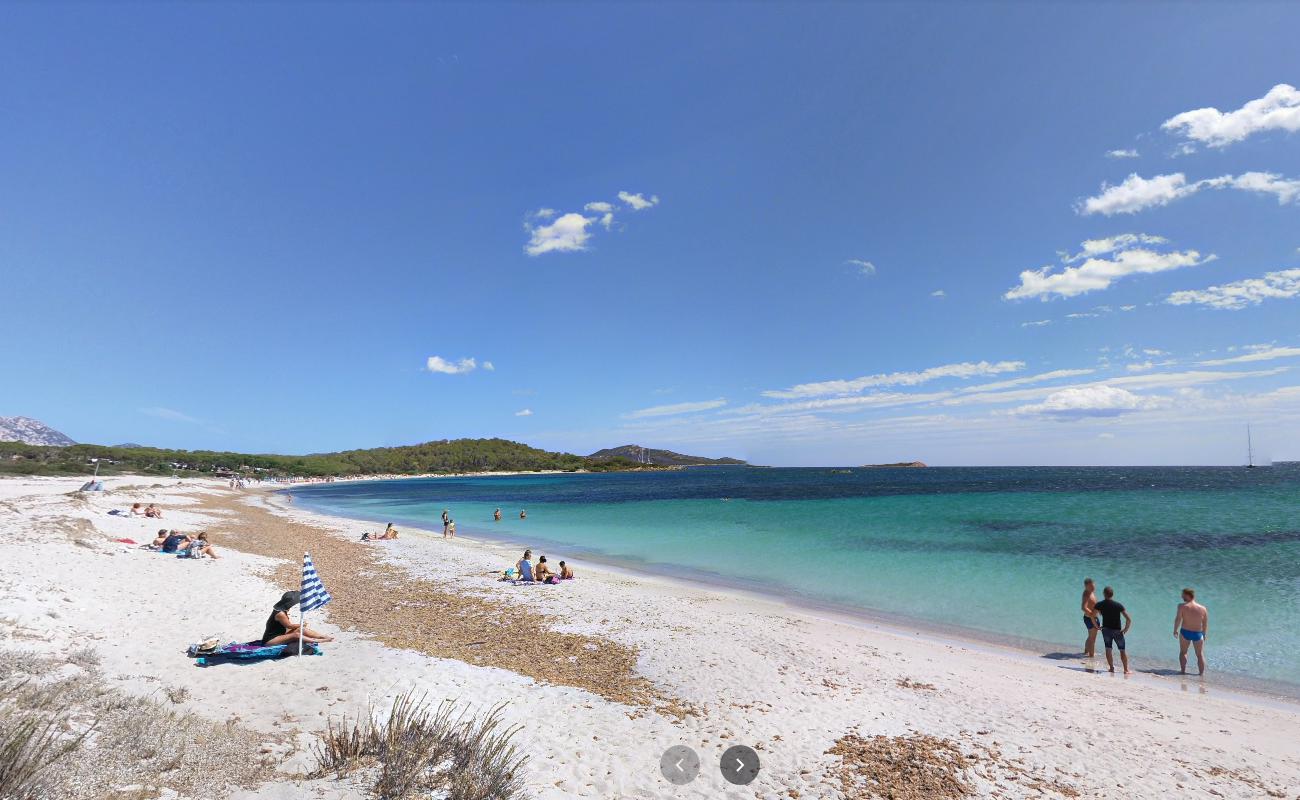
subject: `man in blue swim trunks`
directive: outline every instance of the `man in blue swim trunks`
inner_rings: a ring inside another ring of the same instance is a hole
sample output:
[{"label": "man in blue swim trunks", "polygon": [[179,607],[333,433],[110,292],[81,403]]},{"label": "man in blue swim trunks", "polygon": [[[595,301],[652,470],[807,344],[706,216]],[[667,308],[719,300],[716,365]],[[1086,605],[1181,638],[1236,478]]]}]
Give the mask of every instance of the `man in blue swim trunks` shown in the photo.
[{"label": "man in blue swim trunks", "polygon": [[1203,652],[1204,640],[1208,632],[1208,611],[1206,607],[1196,602],[1194,588],[1185,588],[1182,592],[1183,603],[1178,606],[1174,623],[1174,636],[1179,639],[1180,649],[1179,661],[1182,674],[1187,674],[1188,646],[1194,646],[1200,675],[1204,675],[1206,664]]},{"label": "man in blue swim trunks", "polygon": [[1108,586],[1103,589],[1104,600],[1096,604],[1095,609],[1101,618],[1101,629],[1109,671],[1113,673],[1115,671],[1113,659],[1112,646],[1118,646],[1125,676],[1131,673],[1125,647],[1125,636],[1131,627],[1132,619],[1123,605],[1113,599],[1114,591],[1112,587]]},{"label": "man in blue swim trunks", "polygon": [[1095,584],[1090,577],[1084,579],[1081,607],[1084,622],[1087,633],[1084,651],[1084,656],[1088,658],[1095,658],[1095,644],[1100,625],[1096,610]]}]

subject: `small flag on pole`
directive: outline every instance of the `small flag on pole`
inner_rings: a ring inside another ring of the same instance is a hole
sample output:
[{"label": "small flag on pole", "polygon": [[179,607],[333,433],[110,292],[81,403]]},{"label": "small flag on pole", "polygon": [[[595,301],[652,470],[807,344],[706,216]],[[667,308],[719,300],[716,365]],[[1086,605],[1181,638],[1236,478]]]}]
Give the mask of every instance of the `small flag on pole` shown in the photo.
[{"label": "small flag on pole", "polygon": [[324,606],[332,599],[322,582],[316,571],[309,553],[305,552],[303,563],[299,605],[300,611],[300,617],[298,653],[302,654],[304,633],[306,626],[306,612]]},{"label": "small flag on pole", "polygon": [[302,613],[321,607],[328,603],[332,598],[324,586],[314,567],[310,554],[305,552],[303,563],[300,596],[300,608]]}]

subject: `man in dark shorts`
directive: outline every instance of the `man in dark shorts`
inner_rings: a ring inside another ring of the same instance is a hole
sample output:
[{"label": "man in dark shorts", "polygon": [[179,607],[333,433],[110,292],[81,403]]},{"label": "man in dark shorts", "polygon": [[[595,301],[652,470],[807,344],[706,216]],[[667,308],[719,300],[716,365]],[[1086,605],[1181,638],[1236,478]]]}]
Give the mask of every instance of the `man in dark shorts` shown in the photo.
[{"label": "man in dark shorts", "polygon": [[1108,586],[1103,589],[1104,599],[1095,606],[1096,613],[1101,616],[1101,628],[1109,671],[1115,672],[1112,650],[1112,646],[1118,646],[1125,676],[1131,674],[1125,646],[1125,635],[1131,627],[1132,621],[1130,616],[1123,605],[1113,599],[1114,590]]},{"label": "man in dark shorts", "polygon": [[1084,656],[1088,658],[1095,658],[1095,643],[1100,626],[1096,610],[1095,584],[1091,578],[1085,578],[1083,584],[1084,588],[1082,596],[1081,608],[1087,635],[1084,650]]}]

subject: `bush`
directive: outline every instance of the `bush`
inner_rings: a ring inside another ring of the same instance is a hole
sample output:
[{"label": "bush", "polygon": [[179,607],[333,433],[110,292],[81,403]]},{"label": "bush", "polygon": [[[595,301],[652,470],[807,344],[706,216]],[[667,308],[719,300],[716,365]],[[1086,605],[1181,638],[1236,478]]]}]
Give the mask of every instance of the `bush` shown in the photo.
[{"label": "bush", "polygon": [[316,750],[320,774],[333,772],[340,780],[359,768],[378,767],[374,793],[385,800],[415,797],[431,791],[444,791],[448,800],[513,800],[523,797],[522,772],[528,758],[511,743],[519,728],[507,727],[500,718],[501,706],[494,707],[485,717],[477,718],[456,714],[452,704],[445,701],[433,709],[423,695],[417,699],[412,691],[397,696],[385,722],[376,722],[373,711],[366,720],[348,724],[346,717],[337,728],[331,721]]}]

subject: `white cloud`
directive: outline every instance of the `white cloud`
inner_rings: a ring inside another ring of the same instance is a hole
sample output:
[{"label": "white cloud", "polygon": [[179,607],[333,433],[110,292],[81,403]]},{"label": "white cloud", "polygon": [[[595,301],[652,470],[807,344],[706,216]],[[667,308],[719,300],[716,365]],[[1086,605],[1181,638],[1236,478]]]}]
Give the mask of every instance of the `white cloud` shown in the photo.
[{"label": "white cloud", "polygon": [[600,218],[600,222],[606,231],[608,231],[612,229],[614,218],[612,213],[605,213]]},{"label": "white cloud", "polygon": [[1136,305],[1120,305],[1120,311],[1125,312],[1130,312],[1136,309]]},{"label": "white cloud", "polygon": [[1263,277],[1246,279],[1201,290],[1187,290],[1174,292],[1165,299],[1166,304],[1183,305],[1197,304],[1225,310],[1239,310],[1251,305],[1257,305],[1268,299],[1285,299],[1300,296],[1300,269],[1289,269],[1267,273]]},{"label": "white cloud", "polygon": [[543,207],[531,213],[531,217],[539,219],[547,219],[555,216],[559,213],[554,209]]},{"label": "white cloud", "polygon": [[611,213],[614,209],[613,204],[605,201],[595,201],[585,204],[584,210],[601,214]]},{"label": "white cloud", "polygon": [[1021,361],[1004,361],[993,363],[982,361],[957,363],[928,368],[924,370],[871,375],[848,380],[835,380],[802,384],[782,390],[769,390],[761,392],[763,396],[782,399],[794,399],[823,396],[856,394],[870,388],[886,386],[907,386],[918,385],[935,379],[952,377],[965,378],[1019,371],[1026,365]]},{"label": "white cloud", "polygon": [[626,419],[639,419],[651,417],[658,417],[691,413],[719,408],[727,404],[723,397],[711,401],[688,402],[657,406],[634,411],[621,415]]},{"label": "white cloud", "polygon": [[1114,149],[1106,152],[1106,157],[1113,159],[1127,159],[1140,157],[1137,149]]},{"label": "white cloud", "polygon": [[1097,196],[1087,198],[1075,207],[1082,215],[1101,214],[1107,216],[1124,213],[1131,214],[1148,208],[1162,206],[1197,193],[1204,189],[1221,189],[1228,188],[1260,194],[1273,194],[1281,205],[1300,200],[1300,180],[1286,179],[1275,173],[1252,171],[1235,176],[1226,175],[1188,183],[1184,173],[1160,175],[1147,179],[1133,173],[1119,185],[1109,186],[1103,183],[1102,192]]},{"label": "white cloud", "polygon": [[471,357],[463,358],[457,361],[446,360],[439,356],[429,356],[426,363],[426,369],[431,372],[443,374],[462,374],[470,372],[477,368],[476,360]]},{"label": "white cloud", "polygon": [[495,369],[493,362],[489,361],[483,361],[481,367],[486,371],[494,371]]},{"label": "white cloud", "polygon": [[1021,323],[1021,327],[1039,327],[1046,326],[1052,323],[1052,320],[1048,319],[1031,321]]},{"label": "white cloud", "polygon": [[1063,258],[1068,264],[1083,259],[1077,266],[1071,266],[1052,274],[1052,266],[1020,272],[1020,285],[1007,291],[1002,297],[1009,300],[1037,297],[1046,300],[1054,296],[1068,297],[1108,288],[1112,283],[1129,275],[1154,273],[1203,264],[1216,258],[1213,254],[1204,257],[1196,250],[1161,252],[1142,245],[1164,243],[1163,239],[1142,234],[1127,234],[1108,239],[1086,241],[1080,254]]},{"label": "white cloud", "polygon": [[1087,198],[1075,207],[1079,214],[1088,215],[1099,213],[1108,216],[1120,213],[1133,213],[1154,206],[1162,206],[1200,190],[1199,183],[1188,186],[1184,173],[1159,175],[1147,180],[1133,172],[1119,185],[1102,184],[1102,192],[1097,196]]},{"label": "white cloud", "polygon": [[149,407],[140,409],[141,413],[165,420],[190,423],[200,423],[200,420],[179,411],[173,409],[162,407]]},{"label": "white cloud", "polygon": [[619,191],[617,197],[626,205],[635,211],[643,210],[654,206],[659,203],[659,198],[656,194],[648,198],[644,197],[641,193],[632,193],[624,191]]},{"label": "white cloud", "polygon": [[571,212],[558,217],[552,224],[531,227],[531,239],[525,247],[525,252],[532,257],[551,252],[572,252],[585,250],[591,235],[587,228],[596,220],[592,217],[586,217],[579,213]]},{"label": "white cloud", "polygon": [[1204,366],[1216,366],[1240,363],[1263,361],[1283,358],[1300,357],[1300,347],[1271,347],[1267,346],[1263,348],[1252,348],[1248,354],[1228,358],[1202,361],[1197,363]]},{"label": "white cloud", "polygon": [[872,262],[859,259],[847,259],[844,263],[854,266],[862,275],[871,276],[876,273],[876,267]]},{"label": "white cloud", "polygon": [[1103,432],[1098,434],[1098,438],[1105,439],[1115,439],[1115,434],[1108,432]]},{"label": "white cloud", "polygon": [[1277,84],[1263,97],[1249,101],[1236,111],[1224,112],[1212,107],[1192,110],[1175,115],[1161,125],[1164,130],[1180,135],[1189,140],[1214,147],[1223,147],[1243,140],[1256,133],[1274,130],[1293,132],[1300,131],[1300,91],[1287,84]]},{"label": "white cloud", "polygon": [[515,412],[514,416],[519,417],[526,417],[531,416],[535,413],[529,408],[525,408],[521,410],[516,412]]},{"label": "white cloud", "polygon": [[1137,362],[1126,365],[1126,370],[1130,372],[1146,372],[1151,370],[1156,366],[1154,362],[1148,359],[1147,361],[1138,363]]},{"label": "white cloud", "polygon": [[970,393],[994,391],[1049,381],[1067,377],[1075,377],[1092,373],[1096,371],[1087,367],[1082,369],[1061,369],[1024,377],[1000,381],[962,388],[960,393]]},{"label": "white cloud", "polygon": [[1103,385],[1068,388],[1052,393],[1041,403],[1025,405],[1014,409],[1013,413],[1024,415],[1034,415],[1063,420],[1074,420],[1093,417],[1113,417],[1128,413],[1160,407],[1167,404],[1166,399],[1140,396],[1124,389]]},{"label": "white cloud", "polygon": [[946,293],[943,289],[939,289],[930,293],[930,296],[938,298],[942,298],[946,297]]}]

